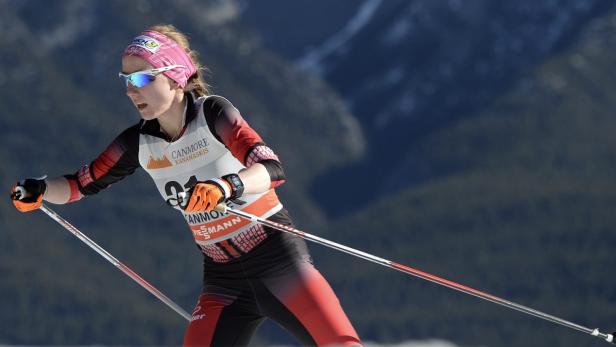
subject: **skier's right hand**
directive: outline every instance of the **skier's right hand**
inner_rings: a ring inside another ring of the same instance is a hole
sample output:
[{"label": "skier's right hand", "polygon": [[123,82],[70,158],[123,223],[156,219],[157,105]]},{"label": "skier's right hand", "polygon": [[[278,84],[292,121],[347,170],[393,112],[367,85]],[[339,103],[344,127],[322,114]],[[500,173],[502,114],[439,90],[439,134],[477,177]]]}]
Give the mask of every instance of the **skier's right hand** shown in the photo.
[{"label": "skier's right hand", "polygon": [[11,196],[13,203],[18,210],[22,212],[26,212],[38,209],[41,206],[44,194],[47,186],[44,178],[39,179],[33,178],[29,178],[19,182],[18,182],[12,187]]},{"label": "skier's right hand", "polygon": [[[218,204],[225,201],[228,197],[228,193],[231,189],[226,181],[219,179],[217,180],[210,180],[203,182],[199,182],[191,189],[187,204],[182,208],[188,212],[208,212],[214,210],[217,205]],[[222,185],[226,185],[226,189]]]}]

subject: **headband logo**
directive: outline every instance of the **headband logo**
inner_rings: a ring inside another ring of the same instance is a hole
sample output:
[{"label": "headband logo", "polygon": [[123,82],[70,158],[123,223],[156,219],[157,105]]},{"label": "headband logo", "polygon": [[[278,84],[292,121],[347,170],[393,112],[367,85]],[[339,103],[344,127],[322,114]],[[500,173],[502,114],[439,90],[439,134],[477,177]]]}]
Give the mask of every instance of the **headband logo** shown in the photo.
[{"label": "headband logo", "polygon": [[156,53],[156,52],[161,46],[159,42],[153,38],[144,35],[140,35],[134,39],[133,40],[130,45],[134,45],[145,49],[152,53]]}]

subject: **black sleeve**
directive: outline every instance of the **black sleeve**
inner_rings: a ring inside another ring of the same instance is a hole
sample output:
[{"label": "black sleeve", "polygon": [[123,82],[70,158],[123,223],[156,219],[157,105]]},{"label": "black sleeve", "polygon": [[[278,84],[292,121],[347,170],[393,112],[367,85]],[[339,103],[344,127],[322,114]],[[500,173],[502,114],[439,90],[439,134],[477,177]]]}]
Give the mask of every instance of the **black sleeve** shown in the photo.
[{"label": "black sleeve", "polygon": [[203,108],[206,121],[210,130],[220,142],[224,144],[230,151],[244,166],[249,167],[255,163],[259,163],[265,166],[270,176],[271,187],[275,187],[285,182],[285,177],[283,169],[279,159],[275,152],[268,146],[264,142],[259,134],[252,128],[248,124],[237,109],[226,99],[220,96],[210,96],[204,102]]},{"label": "black sleeve", "polygon": [[127,129],[118,136],[90,165],[86,165],[79,170],[75,174],[65,176],[69,181],[71,188],[71,201],[77,200],[85,195],[90,195],[95,194],[116,182],[131,174],[140,166],[138,158],[139,136],[140,123]]}]

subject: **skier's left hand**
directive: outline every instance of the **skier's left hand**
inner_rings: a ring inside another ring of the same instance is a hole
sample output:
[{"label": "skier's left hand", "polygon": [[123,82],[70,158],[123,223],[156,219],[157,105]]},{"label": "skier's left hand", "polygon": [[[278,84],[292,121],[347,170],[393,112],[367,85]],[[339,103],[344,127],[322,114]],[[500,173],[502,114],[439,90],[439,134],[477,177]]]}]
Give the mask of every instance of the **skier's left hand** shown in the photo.
[{"label": "skier's left hand", "polygon": [[185,211],[190,212],[208,212],[213,210],[220,203],[224,202],[230,195],[230,185],[224,180],[219,179],[215,180],[210,180],[203,182],[198,182],[190,192],[188,202],[184,208]]}]

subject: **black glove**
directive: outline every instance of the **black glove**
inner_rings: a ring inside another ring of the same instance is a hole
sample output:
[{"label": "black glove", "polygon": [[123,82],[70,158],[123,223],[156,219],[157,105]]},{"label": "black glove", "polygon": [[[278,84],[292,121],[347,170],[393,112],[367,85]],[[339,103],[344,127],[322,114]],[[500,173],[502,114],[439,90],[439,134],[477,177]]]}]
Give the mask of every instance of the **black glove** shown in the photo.
[{"label": "black glove", "polygon": [[43,195],[46,191],[47,185],[43,176],[41,179],[29,178],[15,184],[12,189],[11,196],[13,203],[18,210],[22,212],[28,212],[39,208],[42,203],[42,199]]}]

